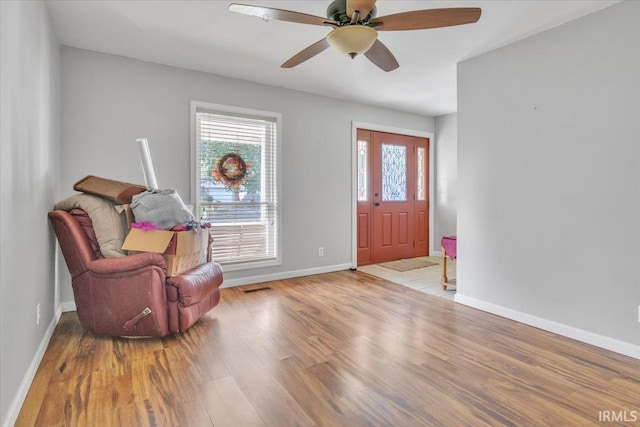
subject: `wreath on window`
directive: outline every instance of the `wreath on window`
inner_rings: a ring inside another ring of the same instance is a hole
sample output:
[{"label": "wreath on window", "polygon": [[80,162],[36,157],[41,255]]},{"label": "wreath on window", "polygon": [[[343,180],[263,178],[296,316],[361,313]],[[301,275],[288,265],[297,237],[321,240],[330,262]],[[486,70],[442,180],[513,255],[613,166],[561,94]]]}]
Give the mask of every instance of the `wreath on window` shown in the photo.
[{"label": "wreath on window", "polygon": [[240,186],[246,177],[249,167],[239,154],[235,153],[229,153],[215,160],[211,173],[215,181],[220,182],[229,188],[236,188]]}]

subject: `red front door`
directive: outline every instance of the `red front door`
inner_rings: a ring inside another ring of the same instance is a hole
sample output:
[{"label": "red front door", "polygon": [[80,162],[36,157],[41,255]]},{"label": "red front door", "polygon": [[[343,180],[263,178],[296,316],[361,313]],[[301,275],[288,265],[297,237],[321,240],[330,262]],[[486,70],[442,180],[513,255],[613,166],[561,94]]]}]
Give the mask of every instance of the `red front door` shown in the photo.
[{"label": "red front door", "polygon": [[405,258],[413,257],[413,235],[414,231],[413,214],[413,200],[414,186],[409,177],[414,175],[413,148],[412,137],[392,134],[374,132],[373,137],[373,206],[373,223],[374,227],[373,246],[373,261],[376,263]]},{"label": "red front door", "polygon": [[[428,255],[428,140],[423,138],[371,131],[358,130],[359,147],[358,152],[359,169],[358,180],[358,265],[382,262],[405,258]],[[362,156],[361,149],[365,146],[370,155]],[[366,188],[367,192],[362,192],[361,188]]]}]

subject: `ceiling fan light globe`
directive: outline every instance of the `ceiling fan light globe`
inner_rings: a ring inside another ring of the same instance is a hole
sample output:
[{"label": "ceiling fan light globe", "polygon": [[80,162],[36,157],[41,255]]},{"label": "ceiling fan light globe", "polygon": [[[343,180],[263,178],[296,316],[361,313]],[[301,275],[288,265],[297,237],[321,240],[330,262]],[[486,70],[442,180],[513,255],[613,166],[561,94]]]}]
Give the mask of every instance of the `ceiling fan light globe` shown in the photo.
[{"label": "ceiling fan light globe", "polygon": [[349,55],[353,58],[357,54],[361,54],[369,50],[375,42],[377,38],[377,31],[373,28],[361,25],[347,25],[333,30],[326,38],[330,46],[339,53]]}]

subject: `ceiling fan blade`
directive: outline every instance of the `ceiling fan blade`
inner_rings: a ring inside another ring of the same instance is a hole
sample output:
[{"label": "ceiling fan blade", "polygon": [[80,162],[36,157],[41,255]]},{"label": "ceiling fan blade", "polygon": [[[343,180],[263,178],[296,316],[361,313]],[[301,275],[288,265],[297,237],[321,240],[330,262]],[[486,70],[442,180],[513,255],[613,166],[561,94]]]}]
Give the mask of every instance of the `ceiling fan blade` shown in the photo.
[{"label": "ceiling fan blade", "polygon": [[282,68],[292,68],[326,50],[329,46],[329,45],[325,37],[319,41],[302,50],[291,58],[281,65]]},{"label": "ceiling fan blade", "polygon": [[292,11],[272,8],[259,6],[239,4],[232,3],[228,6],[230,11],[261,18],[265,20],[271,20],[271,19],[305,24],[320,25],[337,25],[336,21],[318,16]]},{"label": "ceiling fan blade", "polygon": [[379,31],[413,30],[435,28],[467,24],[476,22],[480,19],[481,12],[481,8],[446,8],[442,9],[435,9],[411,11],[375,18],[370,21],[370,25]]},{"label": "ceiling fan blade", "polygon": [[376,0],[347,0],[346,4],[347,10],[347,16],[352,17],[354,12],[357,11],[359,12],[359,19],[363,19],[366,18],[373,8],[375,6]]},{"label": "ceiling fan blade", "polygon": [[399,67],[399,65],[393,54],[389,50],[378,38],[373,45],[364,55],[372,62],[377,66],[386,72],[391,71]]}]

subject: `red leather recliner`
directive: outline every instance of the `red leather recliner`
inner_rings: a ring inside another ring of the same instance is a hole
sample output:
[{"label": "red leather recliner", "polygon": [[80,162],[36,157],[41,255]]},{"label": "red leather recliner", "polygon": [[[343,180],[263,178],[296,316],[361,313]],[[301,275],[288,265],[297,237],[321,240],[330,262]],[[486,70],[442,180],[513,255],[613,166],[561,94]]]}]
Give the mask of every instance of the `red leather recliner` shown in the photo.
[{"label": "red leather recliner", "polygon": [[49,211],[49,218],[59,242],[72,279],[72,286],[78,316],[82,327],[98,335],[123,336],[151,336],[162,337],[170,333],[180,333],[186,330],[205,314],[219,303],[223,273],[219,264],[212,262],[205,263],[189,271],[173,277],[166,277],[166,264],[162,255],[154,253],[141,253],[125,257],[105,258],[101,254],[90,219],[86,213],[78,208],[69,212],[60,210]]}]

